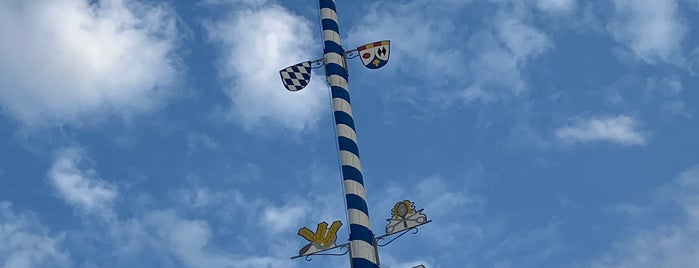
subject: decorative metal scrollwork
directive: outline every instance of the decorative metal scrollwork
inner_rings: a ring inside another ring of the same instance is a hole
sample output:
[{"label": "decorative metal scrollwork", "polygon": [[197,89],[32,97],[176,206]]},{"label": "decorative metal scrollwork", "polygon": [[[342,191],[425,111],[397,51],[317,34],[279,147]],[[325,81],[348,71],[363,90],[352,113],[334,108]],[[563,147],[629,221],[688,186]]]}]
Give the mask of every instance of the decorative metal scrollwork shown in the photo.
[{"label": "decorative metal scrollwork", "polygon": [[345,57],[348,59],[352,59],[357,57],[358,55],[359,57],[359,53],[357,49],[352,49],[354,50],[346,51],[345,53]]},{"label": "decorative metal scrollwork", "polygon": [[311,62],[311,69],[316,69],[321,67],[324,66],[324,58],[322,58],[312,61]]},{"label": "decorative metal scrollwork", "polygon": [[[341,256],[345,255],[349,253],[350,246],[349,243],[345,243],[334,247],[328,248],[323,250],[308,254],[291,257],[291,259],[294,259],[302,257],[307,261],[311,261],[312,260],[312,256]],[[327,251],[334,250],[334,249],[338,249],[343,250],[342,252],[338,253],[326,253]]]},{"label": "decorative metal scrollwork", "polygon": [[[421,224],[407,229],[401,230],[401,231],[388,234],[375,238],[375,244],[379,247],[383,247],[391,243],[395,240],[399,238],[409,232],[413,234],[417,234],[419,231],[418,227],[428,223],[432,220],[428,220]],[[387,242],[383,243],[380,242],[385,239],[389,236],[396,235],[394,234],[398,234],[398,235],[392,238]]]}]

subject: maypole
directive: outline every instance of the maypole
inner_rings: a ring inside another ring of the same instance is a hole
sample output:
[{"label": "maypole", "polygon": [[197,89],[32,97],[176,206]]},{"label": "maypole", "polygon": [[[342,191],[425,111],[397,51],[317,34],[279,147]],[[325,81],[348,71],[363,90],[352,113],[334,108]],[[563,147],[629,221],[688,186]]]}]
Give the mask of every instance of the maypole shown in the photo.
[{"label": "maypole", "polygon": [[[310,242],[292,259],[304,256],[308,261],[312,255],[343,255],[349,252],[351,268],[372,268],[379,267],[378,248],[392,242],[395,238],[384,244],[378,242],[385,237],[395,234],[399,237],[411,230],[417,231],[417,227],[429,222],[421,210],[415,211],[413,203],[406,200],[397,203],[392,212],[392,216],[386,229],[388,233],[376,238],[371,229],[370,220],[359,153],[356,130],[351,105],[346,60],[359,56],[367,68],[376,69],[383,67],[388,61],[390,49],[390,41],[386,40],[367,44],[350,51],[343,50],[339,29],[338,17],[334,0],[319,0],[319,4],[323,42],[323,58],[313,61],[306,61],[281,70],[280,74],[284,85],[290,91],[302,90],[309,82],[312,69],[324,66],[327,81],[331,91],[334,121],[345,197],[346,211],[349,222],[349,243],[335,246],[336,234],[343,223],[335,220],[329,228],[326,222],[319,223],[315,232],[305,227],[299,230],[298,234]],[[332,249],[344,249],[344,253],[325,253]]]},{"label": "maypole", "polygon": [[374,235],[371,229],[358,147],[356,132],[351,106],[347,67],[339,31],[338,17],[334,0],[319,0],[320,13],[323,39],[324,43],[324,58],[326,73],[326,77],[331,89],[334,119],[339,150],[347,213],[350,226],[349,242],[350,246],[351,268],[367,268],[378,267],[377,253],[373,245]]}]

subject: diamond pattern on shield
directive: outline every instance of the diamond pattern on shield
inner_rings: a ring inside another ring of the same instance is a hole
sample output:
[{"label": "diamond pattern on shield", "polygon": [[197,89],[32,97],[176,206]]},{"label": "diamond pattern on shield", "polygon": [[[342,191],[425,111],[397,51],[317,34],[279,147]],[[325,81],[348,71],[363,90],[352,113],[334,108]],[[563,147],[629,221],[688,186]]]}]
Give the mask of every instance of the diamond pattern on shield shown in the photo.
[{"label": "diamond pattern on shield", "polygon": [[310,81],[311,75],[311,62],[307,61],[291,66],[279,71],[283,83],[286,89],[290,91],[298,91],[306,87]]}]

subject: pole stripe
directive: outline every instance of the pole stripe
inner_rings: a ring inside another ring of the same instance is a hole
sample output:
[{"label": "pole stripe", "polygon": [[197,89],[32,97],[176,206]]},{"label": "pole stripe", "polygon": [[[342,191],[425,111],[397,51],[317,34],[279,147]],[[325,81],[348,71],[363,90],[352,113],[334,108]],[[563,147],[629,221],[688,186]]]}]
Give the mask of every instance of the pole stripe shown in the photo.
[{"label": "pole stripe", "polygon": [[353,120],[352,116],[342,111],[336,111],[334,113],[336,124],[342,124],[346,125],[354,130],[355,130],[354,120]]},{"label": "pole stripe", "polygon": [[[342,56],[333,52],[329,53],[328,54],[328,59],[325,60],[331,63],[325,67],[331,69],[330,71],[334,73],[340,73],[344,75],[346,74],[346,71],[342,65],[343,61]],[[334,75],[333,78],[338,83],[340,87],[346,88],[347,84],[346,80],[342,76]]]},{"label": "pole stripe", "polygon": [[333,10],[333,11],[336,10],[335,4],[334,0],[319,0],[319,5],[321,9],[325,8],[329,8]]},{"label": "pole stripe", "polygon": [[[357,258],[356,260],[354,259],[352,259],[353,263],[352,262],[352,267],[378,267],[378,266],[375,261],[372,261],[364,259]],[[372,256],[373,256],[374,253],[368,253]]]},{"label": "pole stripe", "polygon": [[344,89],[340,87],[332,87],[331,90],[333,99],[334,98],[339,98],[343,99],[349,103],[351,103],[349,99],[349,92]]},{"label": "pole stripe", "polygon": [[337,21],[337,14],[334,8],[325,8],[321,7],[320,11],[321,13],[321,17],[324,18],[333,20]]},{"label": "pole stripe", "polygon": [[363,177],[361,172],[354,167],[347,165],[342,165],[342,168],[343,178],[345,181],[350,180],[352,180],[362,185],[363,187]]},{"label": "pole stripe", "polygon": [[347,72],[337,18],[334,0],[318,0],[319,4],[324,43],[324,60],[327,79],[331,89],[333,108],[343,181],[350,231],[350,255],[352,268],[377,268],[379,263],[373,243],[374,235],[370,227],[370,223],[360,159],[355,124],[352,113],[349,89],[347,81]]},{"label": "pole stripe", "polygon": [[323,19],[321,22],[324,31],[328,30],[331,31],[339,32],[339,28],[337,23],[336,20],[330,19]]},{"label": "pole stripe", "polygon": [[[361,240],[357,240],[355,244],[350,244],[350,252],[355,252],[355,256],[359,258],[352,258],[353,263],[353,267],[359,267],[356,265],[367,265],[363,262],[375,262],[374,249],[371,244]],[[379,267],[374,264],[374,266],[358,266],[361,267]]]},{"label": "pole stripe", "polygon": [[[336,41],[330,40],[328,40],[324,42],[325,50],[324,52],[327,53],[333,53],[342,54],[344,51],[340,43],[339,45]],[[326,60],[326,64],[329,63],[333,63]],[[340,64],[340,62],[335,62],[338,64]]]},{"label": "pole stripe", "polygon": [[[348,93],[348,87],[347,78],[345,70],[342,70],[344,75],[338,74],[331,74],[328,78],[333,84],[333,86],[339,87],[343,90],[347,91]],[[339,57],[333,62],[337,62],[337,64],[341,65],[343,61],[341,57]],[[335,54],[329,52],[328,56],[329,56],[332,61],[333,59]]]},{"label": "pole stripe", "polygon": [[347,75],[342,65],[335,63],[326,63],[326,72],[331,73]]},{"label": "pole stripe", "polygon": [[349,104],[346,100],[339,98],[333,98],[334,111],[342,111],[348,114],[352,114],[352,109],[350,103]]},{"label": "pole stripe", "polygon": [[336,129],[337,135],[341,137],[345,137],[352,140],[356,140],[356,132],[352,129],[346,125],[342,124],[338,125],[336,125]]},{"label": "pole stripe", "polygon": [[[327,60],[332,64],[339,65],[339,67],[342,67],[343,60],[343,56],[339,53],[333,52],[329,52],[327,56],[328,56],[328,59]],[[339,76],[334,79],[344,79],[343,77]],[[347,87],[346,86],[346,81],[345,79],[345,83],[343,86]]]},{"label": "pole stripe", "polygon": [[344,180],[344,185],[346,190],[346,194],[353,194],[359,196],[365,196],[365,190],[363,185],[356,181],[355,180],[347,179],[348,180]]},{"label": "pole stripe", "polygon": [[351,209],[348,209],[349,216],[355,218],[353,219],[358,219],[357,223],[363,226],[370,226],[368,215],[367,215],[362,211],[355,209],[349,208]]},{"label": "pole stripe", "polygon": [[322,32],[325,39],[336,42],[336,43],[339,42],[340,38],[340,37],[337,32],[328,30]]},{"label": "pole stripe", "polygon": [[[358,157],[352,153],[345,150],[340,150],[340,158],[344,165],[353,167],[357,170],[361,171],[361,164]],[[347,178],[342,178],[345,179],[349,179]]]},{"label": "pole stripe", "polygon": [[361,168],[361,164],[358,156],[344,149],[340,149],[340,157],[343,162],[344,165],[352,166],[353,167],[360,171],[362,170]]},{"label": "pole stripe", "polygon": [[[335,42],[331,41],[326,41],[325,40],[324,45],[327,51],[334,52],[340,54],[342,53],[342,47]],[[326,64],[328,63],[326,60]]]},{"label": "pole stripe", "polygon": [[[373,234],[370,229],[366,227],[359,224],[350,224],[350,240],[351,242],[357,240],[363,242],[364,242],[368,245],[372,245],[373,239]],[[372,251],[374,250],[373,245],[370,250]]]},{"label": "pole stripe", "polygon": [[338,138],[339,146],[341,150],[345,150],[350,152],[356,155],[359,155],[358,146],[354,141],[346,137],[339,136]]},{"label": "pole stripe", "polygon": [[[348,94],[349,94],[348,88],[348,84],[346,78],[347,74],[344,69],[343,71],[342,69],[344,76],[334,74],[329,76],[328,78],[328,82],[332,84],[331,88],[336,87],[344,91]],[[335,54],[329,54],[329,57],[333,58],[331,57]],[[340,60],[342,59],[337,59]]]},{"label": "pole stripe", "polygon": [[366,214],[368,214],[368,210],[367,205],[363,198],[357,195],[353,194],[346,194],[347,206],[349,208],[351,208],[359,210],[365,213]]}]

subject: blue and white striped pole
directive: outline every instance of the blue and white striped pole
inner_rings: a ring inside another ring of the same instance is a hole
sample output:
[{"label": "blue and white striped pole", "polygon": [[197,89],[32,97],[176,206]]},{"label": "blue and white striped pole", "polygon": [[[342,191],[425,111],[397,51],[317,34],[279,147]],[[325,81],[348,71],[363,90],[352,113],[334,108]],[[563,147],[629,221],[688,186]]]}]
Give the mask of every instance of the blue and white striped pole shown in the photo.
[{"label": "blue and white striped pole", "polygon": [[320,13],[324,44],[324,59],[326,71],[326,77],[331,88],[333,108],[343,181],[350,232],[349,238],[351,263],[351,268],[369,268],[378,267],[378,259],[374,244],[374,235],[371,229],[360,160],[356,132],[351,107],[347,68],[338,25],[336,8],[334,0],[319,0]]}]

